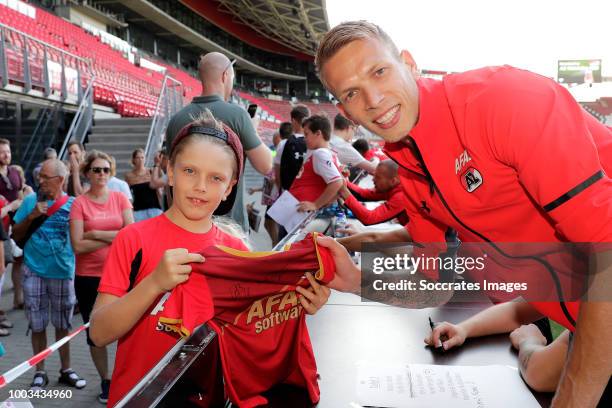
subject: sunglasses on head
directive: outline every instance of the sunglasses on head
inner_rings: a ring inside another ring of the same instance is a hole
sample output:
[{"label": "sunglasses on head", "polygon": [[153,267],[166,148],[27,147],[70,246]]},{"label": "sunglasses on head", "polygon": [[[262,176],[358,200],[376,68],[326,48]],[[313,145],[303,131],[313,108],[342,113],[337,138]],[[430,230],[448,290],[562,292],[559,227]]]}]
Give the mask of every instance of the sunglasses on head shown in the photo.
[{"label": "sunglasses on head", "polygon": [[232,59],[223,71],[223,73],[226,71],[238,61],[236,59]]},{"label": "sunglasses on head", "polygon": [[104,172],[106,174],[110,174],[110,167],[93,167],[89,169],[94,173],[97,174]]}]

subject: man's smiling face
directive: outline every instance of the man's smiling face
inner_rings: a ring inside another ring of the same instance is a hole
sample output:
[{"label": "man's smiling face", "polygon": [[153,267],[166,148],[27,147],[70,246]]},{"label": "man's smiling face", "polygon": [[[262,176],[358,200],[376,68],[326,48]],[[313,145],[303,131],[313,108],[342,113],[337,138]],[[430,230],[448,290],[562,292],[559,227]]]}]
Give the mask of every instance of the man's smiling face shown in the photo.
[{"label": "man's smiling face", "polygon": [[396,142],[405,138],[417,122],[418,114],[418,90],[414,73],[415,65],[409,53],[404,51],[399,55],[395,55],[391,48],[378,39],[368,38],[354,41],[343,47],[321,67],[321,76],[328,89],[338,98],[340,110],[348,117],[388,142]]}]

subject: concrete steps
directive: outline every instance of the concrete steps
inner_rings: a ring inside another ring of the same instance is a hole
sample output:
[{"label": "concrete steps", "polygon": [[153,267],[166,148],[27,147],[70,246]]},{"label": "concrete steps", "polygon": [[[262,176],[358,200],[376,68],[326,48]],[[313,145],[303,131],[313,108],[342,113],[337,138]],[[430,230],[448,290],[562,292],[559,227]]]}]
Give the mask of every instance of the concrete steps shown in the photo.
[{"label": "concrete steps", "polygon": [[119,178],[123,178],[123,174],[131,169],[130,161],[132,152],[137,148],[145,148],[152,120],[144,118],[119,118],[115,119],[96,119],[86,146],[86,150],[100,150],[114,157],[117,165],[117,174]]}]

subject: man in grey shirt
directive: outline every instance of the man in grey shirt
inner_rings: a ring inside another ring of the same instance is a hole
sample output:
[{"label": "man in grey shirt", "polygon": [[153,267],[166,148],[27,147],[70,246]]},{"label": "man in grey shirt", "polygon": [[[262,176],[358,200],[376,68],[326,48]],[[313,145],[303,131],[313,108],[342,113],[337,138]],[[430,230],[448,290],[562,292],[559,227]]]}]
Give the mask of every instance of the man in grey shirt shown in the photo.
[{"label": "man in grey shirt", "polygon": [[[231,95],[235,76],[232,62],[223,54],[216,52],[211,52],[202,57],[199,64],[199,75],[202,85],[202,95],[193,99],[191,103],[175,114],[170,121],[166,133],[166,140],[172,140],[181,129],[206,108],[210,110],[214,116],[232,129],[240,138],[247,158],[255,170],[264,175],[272,169],[272,156],[270,150],[260,139],[247,111],[241,107],[227,102]],[[234,219],[247,233],[249,230],[248,220],[244,201],[244,177],[240,177],[236,199],[232,210],[227,215]]]}]

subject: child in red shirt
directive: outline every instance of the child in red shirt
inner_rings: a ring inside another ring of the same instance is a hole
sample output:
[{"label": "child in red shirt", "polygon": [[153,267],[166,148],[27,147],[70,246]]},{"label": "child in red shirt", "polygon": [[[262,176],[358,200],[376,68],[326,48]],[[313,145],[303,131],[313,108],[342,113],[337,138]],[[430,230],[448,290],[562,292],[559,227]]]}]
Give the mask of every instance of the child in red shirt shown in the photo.
[{"label": "child in red shirt", "polygon": [[[98,291],[98,296],[91,319],[90,338],[99,346],[119,340],[108,405],[113,407],[177,342],[177,336],[158,324],[159,312],[155,305],[176,286],[188,280],[192,269],[190,264],[206,262],[198,252],[207,246],[219,244],[241,250],[248,249],[243,242],[217,228],[212,221],[212,215],[217,212],[224,214],[232,208],[236,193],[235,185],[243,169],[243,150],[238,136],[229,128],[216,121],[209,111],[205,110],[198,118],[183,128],[172,141],[168,141],[169,155],[168,180],[173,189],[173,203],[166,213],[154,218],[130,225],[120,231],[114,241],[108,256]],[[306,311],[316,311],[328,293],[315,292],[311,289],[301,291]]]},{"label": "child in red shirt", "polygon": [[329,142],[331,135],[331,125],[327,117],[320,115],[313,115],[303,121],[304,136],[308,150],[302,167],[288,191],[299,201],[298,208],[299,212],[315,211],[329,204],[336,199],[338,193],[343,184],[343,178],[340,171],[336,155],[329,148]]}]

